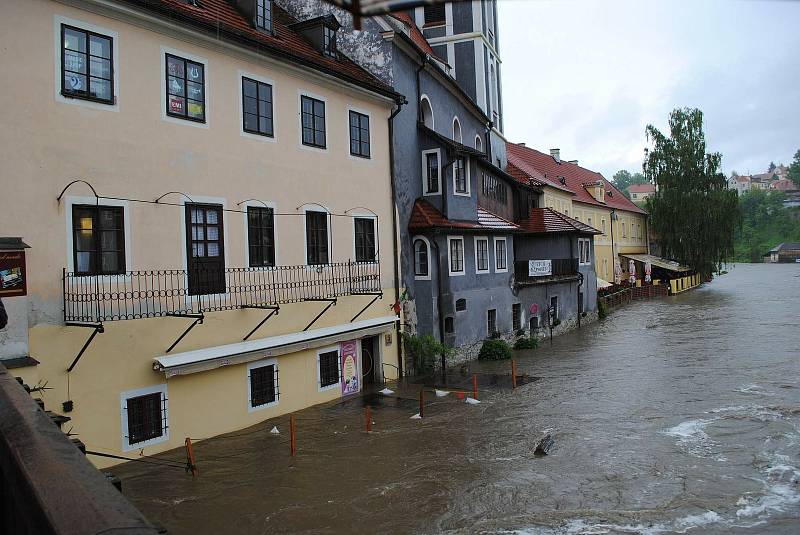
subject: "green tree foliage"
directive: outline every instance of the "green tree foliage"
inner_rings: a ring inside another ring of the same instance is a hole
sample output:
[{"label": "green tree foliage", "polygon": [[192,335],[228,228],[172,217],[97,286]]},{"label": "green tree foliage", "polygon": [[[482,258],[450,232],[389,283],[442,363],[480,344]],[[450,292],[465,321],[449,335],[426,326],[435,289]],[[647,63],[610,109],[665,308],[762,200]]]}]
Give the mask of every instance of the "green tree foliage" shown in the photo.
[{"label": "green tree foliage", "polygon": [[645,176],[641,173],[637,172],[632,174],[626,170],[621,170],[613,175],[612,180],[615,187],[619,190],[630,200],[630,194],[628,191],[628,187],[635,184],[644,184],[648,182]]},{"label": "green tree foliage", "polygon": [[770,162],[768,169],[768,173],[772,173],[777,167],[774,162]]},{"label": "green tree foliage", "polygon": [[703,128],[703,113],[698,109],[683,108],[673,110],[669,119],[669,136],[665,135],[652,125],[647,125],[646,134],[653,147],[645,150],[644,172],[647,179],[657,185],[657,192],[647,200],[647,208],[651,215],[651,226],[660,239],[664,256],[688,265],[703,276],[708,277],[733,255],[733,235],[741,220],[736,191],[727,189],[725,176],[720,171],[721,153],[706,153],[706,143]]},{"label": "green tree foliage", "polygon": [[790,165],[788,169],[788,177],[800,188],[800,149],[795,153],[793,161]]},{"label": "green tree foliage", "polygon": [[484,341],[479,353],[478,359],[483,360],[497,360],[510,359],[512,355],[511,347],[508,343],[501,339],[488,339]]},{"label": "green tree foliage", "polygon": [[782,202],[785,198],[785,193],[778,191],[766,191],[758,189],[753,189],[743,193],[739,200],[742,214],[742,224],[735,234],[734,250],[735,250],[734,260],[740,262],[761,262],[763,254],[773,247],[783,242],[795,242],[800,241],[800,220],[791,217],[791,211],[784,207]]},{"label": "green tree foliage", "polygon": [[406,349],[412,357],[414,369],[417,374],[425,374],[433,371],[437,359],[443,354],[448,357],[455,353],[453,349],[440,343],[432,335],[417,336],[402,332],[404,342]]}]

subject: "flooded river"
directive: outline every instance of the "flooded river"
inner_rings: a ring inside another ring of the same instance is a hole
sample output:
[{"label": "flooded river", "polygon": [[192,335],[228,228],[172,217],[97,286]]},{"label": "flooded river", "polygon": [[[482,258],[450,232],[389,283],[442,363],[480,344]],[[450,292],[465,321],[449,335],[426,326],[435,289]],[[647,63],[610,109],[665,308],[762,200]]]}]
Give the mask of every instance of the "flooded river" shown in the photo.
[{"label": "flooded river", "polygon": [[[800,265],[738,265],[712,283],[678,296],[630,304],[598,322],[517,357],[519,372],[541,378],[512,392],[507,382],[483,387],[492,376],[482,376],[479,406],[459,402],[453,394],[440,398],[430,395],[423,419],[413,419],[419,386],[397,388],[397,395],[372,398],[374,431],[365,433],[363,399],[298,412],[298,456],[290,459],[285,417],[195,446],[201,475],[194,479],[175,468],[130,463],[113,470],[122,478],[124,493],[151,519],[173,534],[264,533],[529,533],[533,534],[668,533],[800,533]],[[533,456],[535,444],[545,433],[551,433],[556,444],[547,457]],[[508,374],[508,363],[472,364],[470,372]],[[182,460],[181,451],[163,456]],[[282,434],[268,433],[275,424]]]}]

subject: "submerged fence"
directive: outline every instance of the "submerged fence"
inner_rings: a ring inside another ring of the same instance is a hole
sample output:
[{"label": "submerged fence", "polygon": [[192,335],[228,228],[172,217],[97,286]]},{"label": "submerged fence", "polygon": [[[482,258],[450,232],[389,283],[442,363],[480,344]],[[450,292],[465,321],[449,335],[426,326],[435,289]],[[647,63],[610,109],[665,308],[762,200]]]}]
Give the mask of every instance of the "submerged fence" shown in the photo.
[{"label": "submerged fence", "polygon": [[349,262],[310,266],[280,266],[265,268],[232,268],[218,269],[128,271],[120,274],[90,276],[63,271],[64,322],[99,322],[197,313],[292,303],[311,300],[330,299],[351,295],[377,294],[381,292],[380,267],[379,262]]}]

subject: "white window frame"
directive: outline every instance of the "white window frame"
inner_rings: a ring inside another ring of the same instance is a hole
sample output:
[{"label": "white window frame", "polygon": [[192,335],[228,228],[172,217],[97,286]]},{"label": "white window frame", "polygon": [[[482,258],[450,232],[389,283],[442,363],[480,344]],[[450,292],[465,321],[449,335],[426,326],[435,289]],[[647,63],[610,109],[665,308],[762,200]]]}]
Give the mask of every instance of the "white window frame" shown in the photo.
[{"label": "white window frame", "polygon": [[420,110],[420,118],[423,119],[423,125],[424,123],[424,117],[422,111],[422,102],[427,101],[429,108],[431,112],[431,124],[428,128],[435,131],[435,116],[431,100],[425,93],[420,96],[420,104],[419,102]]},{"label": "white window frame", "polygon": [[[470,197],[471,194],[470,158],[467,156],[456,156],[456,159],[454,159],[453,164],[448,167],[450,167],[453,190],[453,196]],[[466,192],[457,192],[456,187],[456,162],[458,158],[462,158],[464,162]]]},{"label": "white window frame", "polygon": [[480,151],[483,152],[483,142],[480,136],[481,135],[476,135],[475,138],[475,149]]},{"label": "white window frame", "polygon": [[[327,98],[315,93],[300,88],[297,95],[298,113],[298,142],[301,149],[319,153],[328,153],[331,145],[330,129],[329,127],[330,113],[331,109]],[[302,97],[309,97],[323,102],[325,106],[325,148],[303,144],[302,106]],[[349,115],[348,117],[348,126],[349,124]],[[349,143],[348,148],[349,151]]]},{"label": "white window frame", "polygon": [[275,268],[268,266],[262,266],[251,268],[249,262],[249,231],[247,207],[265,208],[269,208],[273,210],[273,238],[275,242],[274,246],[275,250],[275,266],[279,266],[278,243],[277,237],[278,233],[277,224],[278,217],[274,215],[277,213],[277,204],[272,201],[264,201],[263,202],[249,200],[241,205],[244,212],[243,216],[244,232],[244,266],[249,269],[270,270]]},{"label": "white window frame", "polygon": [[[76,105],[98,110],[119,112],[119,56],[118,43],[119,37],[118,32],[86,22],[58,15],[54,15],[54,24],[55,75],[54,79],[55,100],[60,103]],[[113,102],[106,104],[78,98],[69,98],[61,94],[62,78],[62,53],[61,30],[62,24],[93,32],[111,38],[112,42],[113,96]]]},{"label": "white window frame", "polygon": [[588,238],[578,238],[579,250],[579,265],[591,265],[592,260],[591,247],[591,240]]},{"label": "white window frame", "polygon": [[[276,105],[277,84],[274,80],[245,71],[239,69],[238,73],[239,105],[239,132],[242,137],[270,143],[275,143],[278,141],[277,122],[278,107]],[[243,87],[243,78],[247,78],[270,85],[272,89],[272,110],[273,136],[269,136],[250,133],[244,130]]]},{"label": "white window frame", "polygon": [[[438,149],[433,149],[423,150],[421,158],[422,168],[421,179],[422,177],[422,186],[423,196],[436,196],[442,194],[442,167],[441,150],[437,148]],[[434,192],[427,192],[427,161],[426,154],[437,153],[438,185],[438,190]]]},{"label": "white window frame", "polygon": [[275,393],[276,391],[275,401],[255,406],[252,405],[251,377],[251,370],[257,368],[273,365],[275,375],[279,371],[277,358],[271,358],[252,362],[247,365],[246,375],[247,387],[247,399],[248,413],[256,412],[264,409],[273,407],[279,405],[280,393],[280,384],[279,380],[275,380]]},{"label": "white window frame", "polygon": [[[493,242],[495,260],[494,263],[494,268],[495,273],[504,273],[508,272],[508,267],[509,263],[508,258],[508,242],[506,237],[494,237]],[[505,243],[505,250],[506,262],[505,261],[506,269],[501,269],[497,267],[497,242],[501,241]]]},{"label": "white window frame", "polygon": [[[484,274],[491,273],[491,255],[489,247],[490,243],[488,236],[475,236],[474,239],[475,272],[477,274]],[[486,269],[484,270],[479,269],[478,260],[478,241],[486,241]]]},{"label": "white window frame", "polygon": [[[457,116],[454,116],[452,123],[452,139],[458,143],[463,144],[463,134],[460,121]],[[456,125],[458,125],[458,137],[456,137]]]},{"label": "white window frame", "polygon": [[[302,252],[303,256],[303,264],[312,270],[323,266],[328,266],[333,263],[332,252],[332,222],[331,211],[321,205],[313,204],[307,204],[302,206],[303,220],[303,239],[304,247]],[[327,228],[328,262],[324,264],[308,264],[307,221],[306,213],[310,211],[315,212],[324,212],[327,216]]]},{"label": "white window frame", "polygon": [[[316,353],[316,362],[317,382],[318,392],[324,392],[338,388],[340,388],[342,375],[341,362],[341,350],[339,345],[331,346],[318,349]],[[336,350],[337,356],[337,365],[339,372],[339,381],[330,385],[324,386],[326,387],[321,386],[321,379],[320,358],[321,354],[331,352]]]},{"label": "white window frame", "polygon": [[[464,236],[447,236],[447,244],[448,266],[448,273],[451,277],[454,276],[464,276],[466,273],[466,254],[464,240]],[[452,271],[451,245],[450,245],[452,241],[460,241],[462,248],[462,271]]]},{"label": "white window frame", "polygon": [[[168,122],[198,128],[209,129],[211,122],[211,116],[209,103],[211,102],[211,86],[209,72],[209,63],[207,59],[187,52],[162,45],[160,48],[160,77],[158,81],[161,105],[161,120]],[[166,113],[167,100],[166,89],[166,82],[167,78],[166,67],[166,54],[173,55],[183,59],[202,64],[204,69],[204,78],[203,83],[205,95],[204,106],[205,122],[200,122],[171,116]]]},{"label": "white window frame", "polygon": [[[421,235],[417,235],[412,237],[412,248],[414,257],[413,261],[414,265],[415,280],[431,280],[432,271],[431,258],[431,249],[429,240],[425,237]],[[428,271],[427,275],[416,275],[416,253],[415,244],[417,240],[421,240],[425,245],[427,254],[428,264]]]},{"label": "white window frame", "polygon": [[[373,162],[374,149],[373,138],[373,117],[371,113],[364,109],[349,105],[346,107],[346,135],[345,139],[347,139],[346,154],[350,160],[358,161],[363,163],[368,162]],[[352,155],[350,151],[350,144],[351,140],[350,133],[350,112],[352,111],[367,116],[369,121],[369,139],[370,155],[366,157]],[[326,127],[327,125],[327,103],[326,105]]]},{"label": "white window frame", "polygon": [[[122,451],[126,452],[169,441],[169,429],[168,406],[167,385],[165,383],[123,392],[120,395],[121,433]],[[127,400],[145,395],[153,394],[160,393],[162,399],[161,404],[163,413],[161,419],[163,432],[162,436],[133,444],[129,443],[128,434]]]},{"label": "white window frame", "polygon": [[[371,213],[362,211],[362,212],[350,212],[352,223],[352,255],[353,262],[357,262],[356,255],[355,219],[368,219],[372,220],[375,239],[374,248],[374,262],[378,262],[378,253],[379,249],[378,244],[379,243],[378,239],[377,216]],[[369,263],[368,261],[361,263]]]},{"label": "white window frame", "polygon": [[[95,197],[81,196],[65,196],[66,236],[66,251],[67,259],[66,264],[68,272],[75,273],[74,256],[73,205],[97,205],[101,206],[122,207],[123,211],[125,268],[126,272],[133,271],[133,259],[131,251],[132,247],[130,206],[128,201],[103,198],[99,199]],[[101,277],[110,276],[108,275],[80,275],[79,278]],[[129,275],[114,275],[114,277],[123,277],[129,279]]]}]

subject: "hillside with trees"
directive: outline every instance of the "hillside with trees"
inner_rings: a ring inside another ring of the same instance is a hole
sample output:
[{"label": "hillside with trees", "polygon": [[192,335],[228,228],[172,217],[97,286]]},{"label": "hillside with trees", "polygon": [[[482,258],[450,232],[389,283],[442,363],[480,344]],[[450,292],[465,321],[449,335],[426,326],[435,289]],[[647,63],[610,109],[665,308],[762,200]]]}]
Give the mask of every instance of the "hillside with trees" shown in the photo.
[{"label": "hillside with trees", "polygon": [[783,242],[800,242],[800,218],[794,217],[791,211],[783,206],[783,201],[786,197],[784,193],[779,191],[767,191],[756,189],[752,189],[743,193],[739,198],[739,205],[742,216],[742,226],[734,233],[734,254],[732,260],[738,262],[761,262],[763,254],[773,247]]}]

